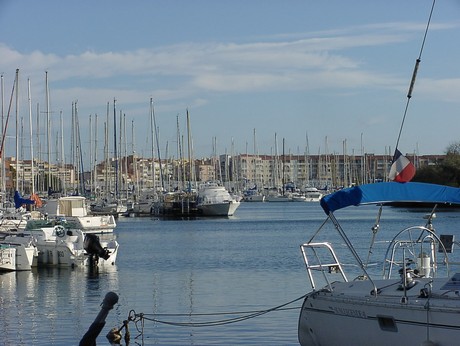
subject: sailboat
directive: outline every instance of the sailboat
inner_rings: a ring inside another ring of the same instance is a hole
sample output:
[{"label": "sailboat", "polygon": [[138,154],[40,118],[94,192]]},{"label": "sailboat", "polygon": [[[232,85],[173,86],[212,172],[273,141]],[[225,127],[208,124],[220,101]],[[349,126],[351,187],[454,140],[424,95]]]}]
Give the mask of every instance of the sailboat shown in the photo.
[{"label": "sailboat", "polygon": [[[187,167],[183,167],[183,180],[184,186],[173,191],[167,191],[160,195],[154,201],[151,208],[151,214],[156,216],[165,217],[176,217],[183,218],[196,217],[199,213],[197,206],[197,194],[194,188],[195,177],[192,156],[192,147],[191,128],[189,112],[187,108],[186,112],[187,134],[188,158]],[[188,171],[188,181],[186,181],[186,171]],[[163,180],[161,183],[163,188]]]},{"label": "sailboat", "polygon": [[278,188],[278,183],[279,163],[277,151],[277,137],[275,132],[275,147],[276,151],[275,155],[274,176],[275,188],[270,190],[267,197],[266,196],[266,201],[271,202],[292,202],[292,196],[286,191],[285,180],[285,169],[286,167],[285,162],[285,158],[284,149],[285,141],[283,137],[283,151],[281,163],[282,176],[281,180],[282,189],[281,193]]},{"label": "sailboat", "polygon": [[[459,263],[458,253],[453,252],[454,234],[437,234],[434,224],[436,205],[460,205],[460,189],[436,184],[384,182],[347,188],[323,197],[320,204],[327,216],[326,220],[307,243],[300,245],[312,291],[307,294],[301,309],[298,327],[300,345],[385,345],[392,344],[423,345],[452,345],[460,336],[460,325],[457,320],[460,310],[459,284],[460,273],[453,267]],[[377,217],[372,229],[372,239],[367,260],[361,258],[349,238],[346,229],[347,222],[340,223],[334,212],[353,206],[357,208],[364,205],[377,205]],[[387,203],[406,203],[410,201],[432,205],[433,209],[422,223],[397,228],[389,234],[390,229],[386,230],[390,237],[384,248],[377,250],[374,240],[380,224],[385,223],[382,216]],[[374,253],[382,253],[382,259],[378,267],[369,266],[369,256]],[[324,233],[331,230],[338,241],[324,241]],[[344,242],[348,251],[338,252]],[[341,331],[331,334],[331,330]],[[333,228],[327,227],[332,222]]]},{"label": "sailboat", "polygon": [[253,134],[254,146],[253,169],[253,176],[254,184],[251,188],[247,189],[243,192],[243,200],[246,202],[265,202],[265,195],[261,193],[260,188],[261,182],[258,177],[259,177],[259,173],[257,168],[259,161],[259,156],[257,151],[256,142],[256,129],[254,129]]},{"label": "sailboat", "polygon": [[[413,171],[408,162],[400,153],[396,146],[395,157],[390,174],[394,174],[394,181],[369,184],[347,188],[322,197],[320,204],[326,215],[326,219],[307,242],[300,246],[311,288],[305,296],[298,323],[298,337],[301,346],[314,345],[455,345],[460,338],[460,287],[459,254],[454,251],[455,234],[448,232],[439,234],[435,226],[436,208],[442,205],[460,207],[460,189],[436,184],[409,182]],[[361,257],[358,248],[362,244],[353,244],[349,237],[350,232],[357,233],[349,218],[342,222],[336,217],[342,210],[353,206],[360,208],[366,205],[378,206],[375,222],[371,227],[371,240],[366,259]],[[431,211],[424,219],[413,223],[410,216],[403,225],[392,220],[385,222],[383,210],[394,205],[430,206]],[[433,1],[420,55],[416,62],[407,97],[409,103],[435,2]],[[381,224],[385,224],[388,241],[375,242]],[[380,254],[381,258],[375,267],[370,261],[375,254]],[[325,239],[324,232],[331,231]],[[347,226],[353,229],[346,231]]]}]

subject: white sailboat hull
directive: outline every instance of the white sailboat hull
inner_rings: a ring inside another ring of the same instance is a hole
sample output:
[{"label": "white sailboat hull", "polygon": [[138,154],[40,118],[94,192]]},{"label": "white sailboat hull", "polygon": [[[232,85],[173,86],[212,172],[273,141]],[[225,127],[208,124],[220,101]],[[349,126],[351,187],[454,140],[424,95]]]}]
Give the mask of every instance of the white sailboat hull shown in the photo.
[{"label": "white sailboat hull", "polygon": [[[403,299],[404,292],[398,289],[400,280],[395,280],[393,284],[389,286],[388,280],[377,281],[377,287],[383,287],[381,292],[376,297],[371,294],[372,287],[368,281],[337,282],[333,284],[333,292],[322,290],[308,294],[303,304],[299,320],[298,337],[301,345],[346,345],[350,344],[359,345],[423,345],[428,338],[432,342],[426,345],[454,345],[460,338],[460,300],[453,291],[447,292],[439,289],[447,280],[422,278],[416,286],[407,291],[407,299]],[[428,286],[431,279],[435,295],[428,298],[420,298],[420,289]]]}]

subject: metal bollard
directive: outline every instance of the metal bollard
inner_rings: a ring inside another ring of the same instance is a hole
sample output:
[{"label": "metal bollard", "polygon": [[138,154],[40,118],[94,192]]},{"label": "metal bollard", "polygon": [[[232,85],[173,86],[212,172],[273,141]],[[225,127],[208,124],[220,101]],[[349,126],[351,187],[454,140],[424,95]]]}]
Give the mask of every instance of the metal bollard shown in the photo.
[{"label": "metal bollard", "polygon": [[101,331],[105,325],[105,320],[109,312],[118,301],[118,295],[113,292],[108,292],[105,297],[101,305],[101,309],[99,313],[81,340],[78,346],[96,346],[96,340]]}]

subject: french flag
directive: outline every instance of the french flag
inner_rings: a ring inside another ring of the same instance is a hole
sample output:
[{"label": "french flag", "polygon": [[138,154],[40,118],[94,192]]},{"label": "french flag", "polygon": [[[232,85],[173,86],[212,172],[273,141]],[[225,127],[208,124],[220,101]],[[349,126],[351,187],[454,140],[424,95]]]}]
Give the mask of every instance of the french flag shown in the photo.
[{"label": "french flag", "polygon": [[396,182],[409,182],[414,176],[416,171],[415,166],[411,163],[409,159],[403,155],[397,148],[394,155],[393,162],[391,168],[390,167],[389,179]]}]

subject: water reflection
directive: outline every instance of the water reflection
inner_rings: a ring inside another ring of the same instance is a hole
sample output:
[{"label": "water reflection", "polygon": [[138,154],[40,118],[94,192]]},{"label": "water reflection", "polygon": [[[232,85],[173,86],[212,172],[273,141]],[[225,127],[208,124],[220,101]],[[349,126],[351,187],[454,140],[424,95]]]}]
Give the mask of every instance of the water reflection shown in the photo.
[{"label": "water reflection", "polygon": [[[112,327],[120,327],[131,310],[147,314],[155,313],[159,319],[176,321],[178,317],[171,316],[159,318],[161,314],[182,314],[186,322],[197,321],[193,314],[268,309],[304,295],[310,289],[298,245],[309,239],[326,217],[318,205],[295,203],[291,205],[249,203],[240,207],[235,217],[230,219],[199,219],[191,221],[175,220],[164,221],[147,218],[120,218],[115,233],[121,249],[115,266],[107,266],[92,270],[88,268],[63,269],[57,268],[43,268],[29,272],[0,274],[0,313],[2,342],[7,345],[77,345],[100,310],[100,305],[107,292],[112,291],[119,295],[119,301],[109,315],[106,326],[98,339],[98,345],[108,345],[105,335]],[[271,313],[256,319],[230,325],[208,328],[177,327],[146,321],[142,345],[191,345],[195,344],[298,345],[297,334],[298,309]],[[366,258],[377,209],[368,207],[344,215],[344,223],[359,254]],[[390,222],[381,224],[380,241],[389,229],[402,226],[421,215],[390,210]],[[439,231],[453,230],[458,217],[444,213],[435,221]],[[131,345],[136,345],[140,339],[133,340],[138,333],[131,324]],[[332,241],[331,237],[337,237],[337,231],[332,227],[325,240]],[[380,259],[378,245],[373,252]],[[453,221],[446,224],[445,219]]]},{"label": "water reflection", "polygon": [[[3,344],[10,345],[51,344],[59,345],[70,344],[77,344],[82,335],[82,330],[88,327],[96,315],[103,297],[108,290],[118,291],[118,281],[118,272],[116,266],[108,266],[94,271],[89,270],[89,268],[35,268],[31,271],[4,273],[0,275],[0,287],[1,291],[0,318],[2,322],[0,329]],[[46,336],[47,340],[39,340]]]}]

